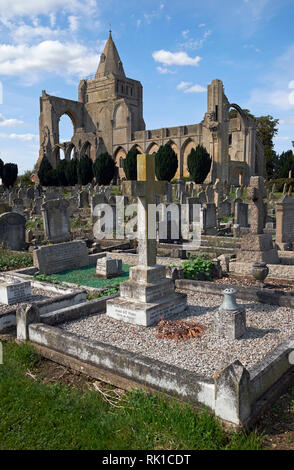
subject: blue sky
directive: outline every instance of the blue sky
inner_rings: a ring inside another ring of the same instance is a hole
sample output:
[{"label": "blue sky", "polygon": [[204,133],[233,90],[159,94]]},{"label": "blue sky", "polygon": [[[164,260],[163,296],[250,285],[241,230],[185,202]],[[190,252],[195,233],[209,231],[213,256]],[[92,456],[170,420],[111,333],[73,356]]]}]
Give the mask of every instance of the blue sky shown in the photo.
[{"label": "blue sky", "polygon": [[[280,119],[279,133],[275,141],[275,148],[278,153],[292,148],[291,142],[294,138],[294,38],[293,34],[294,0],[171,0],[167,1],[141,0],[103,0],[0,0],[0,142],[0,158],[6,162],[18,163],[20,174],[33,167],[38,157],[39,139],[38,133],[39,97],[44,88],[48,93],[77,100],[77,88],[80,79],[95,73],[108,33],[110,21],[113,37],[118,49],[127,76],[141,81],[143,88],[145,122],[148,129],[201,122],[206,110],[206,87],[215,78],[222,79],[228,100],[248,109],[257,116],[268,114]],[[64,116],[61,121],[61,133],[65,140],[71,137],[71,126]]]}]

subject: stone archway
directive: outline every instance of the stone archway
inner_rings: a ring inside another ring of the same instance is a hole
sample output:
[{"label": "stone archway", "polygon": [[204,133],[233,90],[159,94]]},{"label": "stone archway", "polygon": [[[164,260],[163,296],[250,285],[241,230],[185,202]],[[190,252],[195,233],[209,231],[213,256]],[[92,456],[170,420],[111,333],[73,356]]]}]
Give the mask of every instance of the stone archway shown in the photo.
[{"label": "stone archway", "polygon": [[157,143],[153,142],[150,144],[149,144],[146,150],[146,154],[152,155],[153,154],[157,152],[159,148],[159,145]]},{"label": "stone archway", "polygon": [[123,177],[124,179],[125,175],[123,167],[123,162],[126,156],[126,152],[124,148],[122,147],[118,147],[115,152],[114,155],[115,162],[118,169],[118,175],[121,180]]},{"label": "stone archway", "polygon": [[189,172],[187,162],[188,156],[190,153],[192,149],[196,149],[196,145],[195,141],[190,138],[186,140],[182,146],[183,166],[183,177],[189,177]]}]

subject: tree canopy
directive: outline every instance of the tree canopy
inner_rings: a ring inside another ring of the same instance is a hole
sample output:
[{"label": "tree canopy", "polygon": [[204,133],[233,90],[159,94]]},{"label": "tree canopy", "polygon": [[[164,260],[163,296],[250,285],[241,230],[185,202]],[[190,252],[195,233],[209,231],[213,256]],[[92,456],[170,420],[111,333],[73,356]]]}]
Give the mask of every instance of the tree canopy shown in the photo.
[{"label": "tree canopy", "polygon": [[211,166],[211,158],[205,147],[198,145],[196,149],[192,149],[187,159],[187,163],[190,176],[193,181],[198,184],[202,184],[206,178],[210,170]]},{"label": "tree canopy", "polygon": [[126,177],[127,180],[137,180],[137,156],[140,152],[139,151],[136,147],[133,147],[127,154],[125,159],[124,160],[124,170]]},{"label": "tree canopy", "polygon": [[17,179],[18,173],[18,167],[16,164],[12,163],[6,163],[3,167],[2,181],[5,187],[8,188],[13,187]]},{"label": "tree canopy", "polygon": [[175,175],[178,167],[178,159],[176,154],[169,144],[161,145],[155,155],[155,173],[158,180],[165,181],[171,181]]},{"label": "tree canopy", "polygon": [[112,180],[114,176],[115,170],[115,163],[112,157],[106,152],[101,154],[100,154],[96,159],[93,165],[94,176],[95,176],[97,184],[102,185],[109,185]]}]

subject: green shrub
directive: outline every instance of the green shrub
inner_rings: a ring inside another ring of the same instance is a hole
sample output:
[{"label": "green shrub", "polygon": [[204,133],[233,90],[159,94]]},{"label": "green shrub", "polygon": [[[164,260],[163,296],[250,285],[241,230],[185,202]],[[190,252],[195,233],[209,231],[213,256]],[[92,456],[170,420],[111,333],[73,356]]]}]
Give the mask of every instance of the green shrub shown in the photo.
[{"label": "green shrub", "polygon": [[73,186],[77,184],[78,182],[78,178],[77,169],[78,161],[75,157],[68,162],[68,164],[65,169],[65,174],[68,186]]},{"label": "green shrub", "polygon": [[8,188],[13,187],[17,179],[18,171],[18,167],[16,164],[12,163],[8,163],[3,166],[2,181],[2,182],[6,188]]},{"label": "green shrub", "polygon": [[123,162],[125,175],[127,180],[137,180],[137,156],[140,152],[137,148],[133,148],[127,153],[126,157]]},{"label": "green shrub", "polygon": [[33,258],[31,254],[26,252],[15,252],[5,249],[1,247],[0,250],[0,271],[5,271],[27,267],[32,266],[33,262]]},{"label": "green shrub", "polygon": [[93,181],[93,163],[91,159],[91,158],[86,155],[84,156],[78,160],[77,166],[77,170],[78,182],[81,185],[86,185]]},{"label": "green shrub", "polygon": [[190,174],[191,180],[198,184],[202,184],[206,178],[210,170],[211,166],[211,159],[206,149],[202,145],[198,145],[196,149],[192,149],[189,155],[187,161],[188,169]]},{"label": "green shrub", "polygon": [[188,260],[183,262],[182,266],[184,269],[184,277],[187,279],[195,280],[199,279],[199,275],[200,273],[204,274],[207,279],[210,280],[211,278],[211,273],[213,265],[212,261],[200,257],[194,256],[189,259]]},{"label": "green shrub", "polygon": [[159,181],[171,181],[174,177],[176,173],[178,166],[178,159],[176,154],[169,144],[166,144],[162,146],[161,145],[158,151],[155,155],[155,172],[156,176]]},{"label": "green shrub", "polygon": [[115,170],[115,163],[112,157],[106,152],[101,154],[100,154],[96,159],[93,165],[94,176],[95,176],[97,184],[102,185],[109,185],[112,180],[114,176]]},{"label": "green shrub", "polygon": [[41,186],[50,186],[49,181],[51,181],[50,177],[50,173],[53,169],[51,164],[46,156],[44,156],[40,164],[39,169],[37,174],[38,174],[39,181]]}]

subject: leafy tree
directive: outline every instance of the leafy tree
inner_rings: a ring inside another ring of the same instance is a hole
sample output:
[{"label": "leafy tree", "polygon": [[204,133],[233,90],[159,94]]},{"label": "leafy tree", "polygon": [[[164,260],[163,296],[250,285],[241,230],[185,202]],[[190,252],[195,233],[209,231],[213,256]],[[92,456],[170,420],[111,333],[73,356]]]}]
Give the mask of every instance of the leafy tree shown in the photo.
[{"label": "leafy tree", "polygon": [[293,160],[293,155],[292,150],[290,150],[286,152],[282,152],[281,154],[276,156],[274,168],[274,178],[288,178],[290,170],[292,170],[294,165]]},{"label": "leafy tree", "polygon": [[127,154],[125,159],[124,160],[124,170],[126,177],[127,180],[137,180],[137,155],[141,152],[136,148],[132,148]]},{"label": "leafy tree", "polygon": [[34,172],[30,170],[28,170],[24,173],[25,174],[19,177],[21,184],[22,184],[26,186],[34,186],[34,182],[30,180]]},{"label": "leafy tree", "polygon": [[207,176],[210,170],[211,166],[211,158],[209,154],[206,149],[201,145],[197,145],[196,149],[192,149],[187,159],[187,163],[190,176],[193,181],[198,184],[202,184]]},{"label": "leafy tree", "polygon": [[67,186],[68,182],[67,181],[66,174],[66,170],[68,165],[68,161],[64,159],[62,160],[60,160],[56,168],[56,177],[58,182],[58,186]]},{"label": "leafy tree", "polygon": [[165,144],[160,147],[155,155],[155,173],[158,180],[165,181],[171,181],[175,175],[178,167],[178,159],[176,154],[169,144]]},{"label": "leafy tree", "polygon": [[96,158],[96,159],[93,165],[94,176],[95,176],[97,184],[102,185],[109,185],[113,178],[115,173],[115,163],[112,157],[106,152],[101,154]]},{"label": "leafy tree", "polygon": [[81,185],[86,185],[90,183],[93,179],[93,163],[91,159],[91,158],[86,155],[84,156],[78,160],[77,166],[77,170],[78,182]]},{"label": "leafy tree", "polygon": [[274,145],[273,140],[274,136],[278,133],[278,127],[279,119],[274,119],[272,116],[268,115],[266,116],[261,116],[256,118],[257,122],[257,133],[261,140],[264,146],[264,150],[266,162],[266,169],[268,177],[272,177],[274,172],[274,166],[276,158],[276,154],[274,150]]},{"label": "leafy tree", "polygon": [[50,162],[46,156],[44,156],[40,164],[38,172],[38,176],[41,186],[49,186],[51,185],[50,182],[51,181],[49,173],[53,170],[52,166]]},{"label": "leafy tree", "polygon": [[4,162],[3,163],[2,159],[0,159],[0,178],[4,177],[3,176],[3,172]]},{"label": "leafy tree", "polygon": [[65,174],[67,182],[67,183],[69,186],[73,186],[77,184],[78,183],[77,166],[78,162],[76,158],[72,158],[68,163],[68,164],[65,169]]},{"label": "leafy tree", "polygon": [[5,187],[8,188],[13,187],[17,179],[18,171],[18,167],[16,164],[12,163],[8,163],[3,166],[3,168],[2,181]]}]

